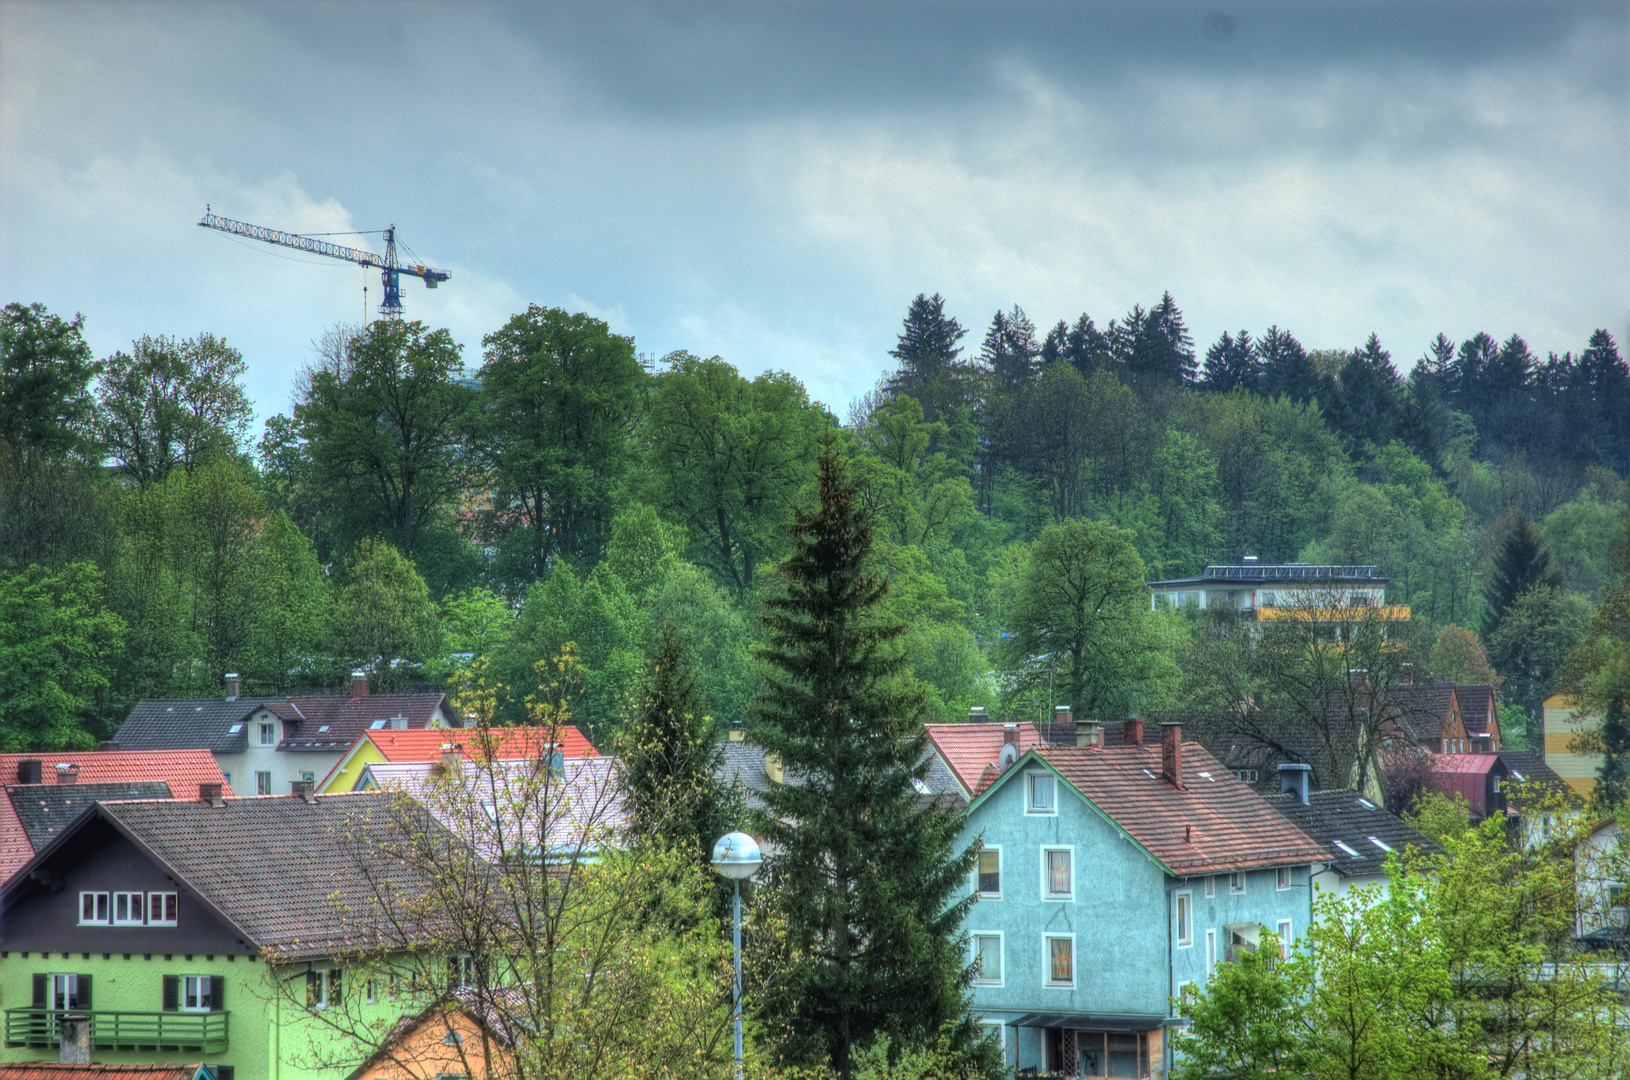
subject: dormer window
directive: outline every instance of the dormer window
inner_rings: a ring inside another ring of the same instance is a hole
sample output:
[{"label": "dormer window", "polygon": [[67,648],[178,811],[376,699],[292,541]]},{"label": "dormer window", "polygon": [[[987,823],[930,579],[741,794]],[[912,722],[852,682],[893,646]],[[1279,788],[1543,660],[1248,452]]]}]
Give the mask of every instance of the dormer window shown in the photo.
[{"label": "dormer window", "polygon": [[275,723],[263,722],[258,725],[258,737],[259,745],[264,746],[271,746],[275,745],[276,739],[276,730]]}]

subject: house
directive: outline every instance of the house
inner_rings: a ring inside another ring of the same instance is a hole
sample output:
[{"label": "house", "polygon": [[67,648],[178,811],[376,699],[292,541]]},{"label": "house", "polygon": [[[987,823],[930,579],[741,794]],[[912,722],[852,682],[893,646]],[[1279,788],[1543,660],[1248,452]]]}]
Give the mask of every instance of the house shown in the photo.
[{"label": "house", "polygon": [[[748,806],[756,811],[764,808],[763,794],[773,786],[784,784],[799,785],[805,781],[796,771],[787,769],[776,758],[752,741],[740,726],[729,729],[715,777],[725,785],[739,787]],[[928,769],[924,778],[914,781],[914,787],[923,799],[947,799],[959,807],[968,801],[963,787],[946,763],[930,748],[927,753]]]},{"label": "house", "polygon": [[990,723],[983,708],[972,709],[967,723],[924,724],[935,761],[926,780],[934,790],[957,794],[965,803],[1006,766],[1001,760],[1007,752],[1008,762],[1035,746],[1119,745],[1142,742],[1145,729],[1143,719],[1134,717],[1118,723],[1105,724],[1095,721],[1075,722],[1070,706],[1055,706],[1049,722]]},{"label": "house", "polygon": [[1509,773],[1508,767],[1497,754],[1441,754],[1434,756],[1430,783],[1433,789],[1449,797],[1461,796],[1468,803],[1472,822],[1479,822],[1493,815],[1507,814],[1508,806],[1504,785]]},{"label": "house", "polygon": [[1599,733],[1603,717],[1599,712],[1583,709],[1582,703],[1559,694],[1551,696],[1543,702],[1544,751],[1546,764],[1570,787],[1585,800],[1590,798],[1604,761],[1604,754],[1578,746],[1575,740]]},{"label": "house", "polygon": [[114,739],[119,750],[160,750],[205,749],[213,753],[228,783],[240,794],[288,794],[296,783],[313,783],[328,774],[365,731],[462,727],[462,722],[444,693],[370,694],[366,673],[354,672],[348,694],[274,699],[240,699],[238,677],[229,674],[223,698],[195,700],[145,700],[137,703]]},{"label": "house", "polygon": [[120,751],[58,752],[50,755],[0,754],[0,872],[0,883],[7,879],[60,830],[70,824],[92,801],[133,798],[196,798],[203,784],[218,784],[226,794],[232,794],[211,753],[201,750],[177,751]]},{"label": "house", "polygon": [[[300,1064],[306,1051],[332,1037],[317,1014],[343,1000],[386,1024],[395,1018],[370,989],[345,984],[331,956],[367,934],[372,893],[354,870],[352,840],[371,829],[383,829],[384,794],[228,798],[211,786],[198,798],[93,803],[41,848],[0,890],[0,1001],[5,1005],[5,1036],[0,1065],[44,1062],[72,1052],[111,1067],[154,1065],[179,1058],[202,1063],[216,1080],[315,1080],[321,1074]],[[303,1009],[286,988],[291,980],[305,988]],[[399,887],[418,887],[409,870],[397,869]]]},{"label": "house", "polygon": [[1468,747],[1484,751],[1500,752],[1504,747],[1498,717],[1498,703],[1494,686],[1487,684],[1459,684],[1455,687],[1457,702],[1469,742]]},{"label": "house", "polygon": [[497,1018],[482,1019],[474,1005],[455,999],[433,1005],[416,1015],[403,1018],[374,1052],[344,1080],[443,1080],[454,1077],[476,1080],[513,1075],[512,1043]]},{"label": "house", "polygon": [[1150,582],[1151,610],[1191,605],[1199,609],[1228,608],[1262,619],[1280,618],[1293,611],[1318,609],[1351,612],[1356,618],[1375,608],[1383,619],[1408,620],[1408,606],[1386,607],[1384,591],[1389,579],[1376,575],[1374,566],[1344,566],[1291,563],[1281,564],[1261,563],[1254,555],[1245,555],[1239,564],[1209,566],[1197,577]]},{"label": "house", "polygon": [[1022,753],[975,796],[965,814],[964,838],[983,842],[969,887],[977,898],[965,924],[978,973],[972,989],[974,1011],[999,1034],[1011,1068],[1102,1077],[1162,1077],[1172,1061],[1166,1030],[1180,1023],[1171,1001],[1206,981],[1216,965],[1256,947],[1264,927],[1293,943],[1310,919],[1310,876],[1329,860],[1325,847],[1307,836],[1197,744],[1183,741],[1179,724],[1162,724],[1160,745],[1035,746]]},{"label": "house", "polygon": [[1630,924],[1630,851],[1622,828],[1613,818],[1597,823],[1575,851],[1577,902],[1577,934],[1581,937],[1607,931],[1623,935]]},{"label": "house", "polygon": [[1352,888],[1387,883],[1385,864],[1389,855],[1412,848],[1423,853],[1440,853],[1440,846],[1397,816],[1355,791],[1309,791],[1307,785],[1308,771],[1305,766],[1288,765],[1280,767],[1284,792],[1267,800],[1304,834],[1323,846],[1327,863],[1313,875],[1314,892],[1342,895]]},{"label": "house", "polygon": [[375,762],[363,767],[357,790],[402,794],[427,807],[451,835],[465,841],[484,859],[493,860],[525,852],[541,852],[552,862],[592,857],[600,848],[626,844],[630,818],[619,758],[601,756],[553,759],[546,774],[540,771],[538,757],[480,761],[451,750],[435,762]]},{"label": "house", "polygon": [[361,733],[328,773],[318,781],[316,791],[324,793],[357,789],[366,766],[378,763],[432,762],[441,759],[450,748],[475,761],[490,752],[498,760],[534,759],[558,752],[568,759],[595,757],[599,753],[577,727],[569,725],[556,729],[533,726],[447,729],[441,728],[367,730]]}]

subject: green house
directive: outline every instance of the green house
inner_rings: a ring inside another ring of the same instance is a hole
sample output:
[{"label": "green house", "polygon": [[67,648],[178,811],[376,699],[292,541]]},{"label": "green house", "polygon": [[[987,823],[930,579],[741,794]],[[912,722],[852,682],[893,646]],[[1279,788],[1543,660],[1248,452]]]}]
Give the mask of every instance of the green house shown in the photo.
[{"label": "green house", "polygon": [[351,860],[358,829],[379,828],[371,811],[388,795],[364,794],[224,798],[208,787],[198,801],[148,800],[94,803],[0,888],[0,1006],[4,1015],[3,1063],[54,1061],[124,1065],[186,1060],[205,1063],[216,1080],[293,1080],[332,1075],[336,1061],[365,1052],[347,1047],[323,1022],[323,1012],[349,993],[366,995],[345,1005],[379,1009],[382,1022],[395,1018],[388,1001],[375,1002],[373,983],[351,987],[330,957],[343,954],[366,928],[369,898]]}]

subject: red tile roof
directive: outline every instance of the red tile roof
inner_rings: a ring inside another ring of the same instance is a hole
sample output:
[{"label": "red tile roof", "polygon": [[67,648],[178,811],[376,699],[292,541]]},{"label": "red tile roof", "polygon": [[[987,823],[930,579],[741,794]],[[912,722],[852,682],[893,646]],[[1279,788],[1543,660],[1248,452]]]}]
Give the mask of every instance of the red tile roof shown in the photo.
[{"label": "red tile roof", "polygon": [[[1009,726],[999,723],[950,723],[924,725],[931,742],[968,792],[977,793],[985,766],[997,762],[1004,740],[1004,731]],[[1038,726],[1030,723],[1017,724],[1020,753],[1043,743]]]},{"label": "red tile roof", "polygon": [[[373,742],[387,762],[416,762],[435,761],[440,755],[442,746],[449,744],[457,745],[465,756],[474,759],[481,755],[480,729],[369,730],[363,737]],[[536,757],[541,749],[550,744],[551,729],[540,727],[501,727],[490,729],[497,759],[504,760]],[[562,753],[568,758],[590,758],[600,756],[596,749],[577,727],[569,725],[559,730]]]},{"label": "red tile roof", "polygon": [[1436,754],[1433,759],[1433,771],[1439,773],[1459,773],[1486,774],[1499,763],[1499,755],[1492,753],[1486,754]]},{"label": "red tile roof", "polygon": [[0,1080],[193,1080],[204,1067],[200,1064],[109,1064],[103,1063],[80,1065],[59,1064],[53,1061],[0,1065]]},{"label": "red tile roof", "polygon": [[1330,861],[1326,849],[1293,825],[1269,803],[1231,773],[1197,743],[1182,744],[1184,789],[1180,790],[1161,777],[1162,751],[1153,745],[1115,748],[1041,747],[1036,753],[1174,874],[1184,876],[1247,870],[1292,864]]},{"label": "red tile roof", "polygon": [[20,761],[40,760],[44,781],[39,787],[55,787],[57,764],[78,764],[77,784],[88,785],[157,781],[167,783],[173,798],[197,799],[200,783],[219,783],[227,796],[233,794],[213,755],[207,750],[147,750],[20,753],[0,754],[0,782],[8,791],[0,794],[0,881],[4,881],[36,853],[11,802],[10,793],[25,792],[36,785],[16,785]]}]

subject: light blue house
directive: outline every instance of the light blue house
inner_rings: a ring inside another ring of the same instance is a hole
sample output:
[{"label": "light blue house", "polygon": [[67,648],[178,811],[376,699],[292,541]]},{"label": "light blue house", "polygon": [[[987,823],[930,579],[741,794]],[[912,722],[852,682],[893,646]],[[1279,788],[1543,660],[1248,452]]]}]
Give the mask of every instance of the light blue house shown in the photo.
[{"label": "light blue house", "polygon": [[967,921],[971,949],[981,968],[972,993],[976,1012],[999,1031],[1011,1067],[1061,1075],[1115,1078],[1163,1077],[1171,1061],[1167,1031],[1178,1022],[1171,1001],[1241,949],[1253,949],[1264,928],[1294,942],[1311,917],[1310,869],[1328,860],[1327,852],[1196,744],[1183,742],[1177,725],[1163,725],[1161,745],[1103,746],[1095,729],[1083,724],[1082,747],[1040,746],[1015,757],[969,804],[966,836],[982,836],[983,848],[970,887],[980,895]]}]

